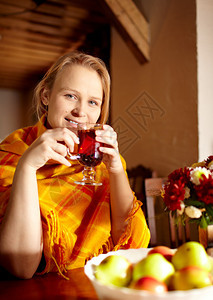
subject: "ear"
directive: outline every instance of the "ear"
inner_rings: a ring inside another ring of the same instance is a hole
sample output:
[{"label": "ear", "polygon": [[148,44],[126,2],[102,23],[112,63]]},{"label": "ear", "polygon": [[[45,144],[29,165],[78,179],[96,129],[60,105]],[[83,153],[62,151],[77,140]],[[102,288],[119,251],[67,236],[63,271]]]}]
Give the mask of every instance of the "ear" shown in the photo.
[{"label": "ear", "polygon": [[49,90],[46,88],[44,88],[41,94],[41,99],[44,105],[48,105],[49,103]]}]

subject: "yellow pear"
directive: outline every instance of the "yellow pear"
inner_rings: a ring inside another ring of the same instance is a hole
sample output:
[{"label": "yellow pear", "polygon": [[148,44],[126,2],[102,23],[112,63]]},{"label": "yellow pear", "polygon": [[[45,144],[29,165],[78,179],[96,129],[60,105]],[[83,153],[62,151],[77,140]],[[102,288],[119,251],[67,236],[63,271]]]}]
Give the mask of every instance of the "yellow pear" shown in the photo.
[{"label": "yellow pear", "polygon": [[211,266],[209,258],[206,252],[204,247],[199,243],[194,241],[190,241],[185,243],[179,247],[175,253],[172,258],[172,263],[177,271],[188,266],[196,266],[201,268],[209,272],[211,270]]},{"label": "yellow pear", "polygon": [[198,288],[201,288],[212,285],[212,277],[210,273],[203,269],[199,267],[193,266],[189,266],[175,272],[172,277],[170,283],[170,288],[171,288],[175,290],[186,290]]}]

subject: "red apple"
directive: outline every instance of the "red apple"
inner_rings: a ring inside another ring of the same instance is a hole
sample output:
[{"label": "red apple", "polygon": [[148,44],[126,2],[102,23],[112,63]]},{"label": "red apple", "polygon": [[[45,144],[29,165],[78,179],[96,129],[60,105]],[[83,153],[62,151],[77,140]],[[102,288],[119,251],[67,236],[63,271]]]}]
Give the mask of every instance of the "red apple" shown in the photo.
[{"label": "red apple", "polygon": [[130,286],[130,288],[141,290],[145,290],[154,293],[163,293],[168,291],[167,285],[164,283],[152,277],[146,276],[148,277],[143,277],[137,280],[138,281],[133,281]]},{"label": "red apple", "polygon": [[148,252],[148,256],[149,254],[158,253],[162,255],[170,262],[171,262],[172,257],[174,254],[174,250],[173,250],[170,248],[166,246],[157,246],[153,248]]}]

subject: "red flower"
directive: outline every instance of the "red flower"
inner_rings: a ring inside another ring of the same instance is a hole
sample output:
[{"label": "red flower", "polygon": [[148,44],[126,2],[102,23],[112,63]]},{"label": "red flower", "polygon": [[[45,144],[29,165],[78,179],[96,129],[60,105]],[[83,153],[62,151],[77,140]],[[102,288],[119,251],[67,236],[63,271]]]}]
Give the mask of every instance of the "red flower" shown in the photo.
[{"label": "red flower", "polygon": [[207,204],[213,204],[213,179],[211,175],[210,174],[208,178],[206,178],[206,176],[203,176],[201,181],[200,179],[200,184],[195,186],[194,188],[199,201],[201,201]]},{"label": "red flower", "polygon": [[184,200],[185,192],[185,188],[184,190],[185,184],[180,180],[182,179],[180,179],[175,182],[176,183],[172,182],[168,183],[164,188],[165,193],[164,196],[164,201],[169,210],[172,210],[181,209],[180,203]]},{"label": "red flower", "polygon": [[185,195],[185,186],[187,186],[190,182],[190,168],[184,167],[186,168],[181,168],[174,171],[168,176],[168,180],[164,188],[164,201],[169,210],[172,210],[181,209],[181,203],[184,199]]},{"label": "red flower", "polygon": [[174,182],[179,181],[185,184],[186,186],[190,181],[190,168],[184,167],[185,168],[181,168],[174,171],[168,176],[168,182]]},{"label": "red flower", "polygon": [[[169,175],[166,183],[164,189],[163,197],[165,204],[169,210],[173,211],[177,210],[181,210],[181,203],[186,199],[190,199],[185,201],[185,205],[192,205],[199,208],[204,207],[205,214],[202,211],[202,215],[206,220],[207,225],[213,223],[213,215],[212,211],[213,207],[213,155],[207,158],[200,166],[198,169],[198,173],[193,174],[191,172],[195,167],[195,163],[193,168],[186,167],[178,169],[174,171]],[[202,167],[204,168],[203,172],[199,172]],[[199,182],[195,181],[194,179],[199,179]],[[194,218],[191,219],[195,222]],[[191,179],[191,174],[193,175]],[[206,172],[204,171],[209,170]]]}]

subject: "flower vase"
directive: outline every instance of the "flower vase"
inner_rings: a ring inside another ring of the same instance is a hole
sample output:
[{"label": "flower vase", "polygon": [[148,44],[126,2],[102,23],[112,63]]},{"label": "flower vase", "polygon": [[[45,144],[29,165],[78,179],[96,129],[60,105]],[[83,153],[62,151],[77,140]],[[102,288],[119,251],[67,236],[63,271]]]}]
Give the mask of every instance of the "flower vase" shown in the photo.
[{"label": "flower vase", "polygon": [[201,228],[199,225],[198,229],[199,237],[199,241],[204,247],[209,255],[213,257],[213,225],[208,225],[207,228]]}]

